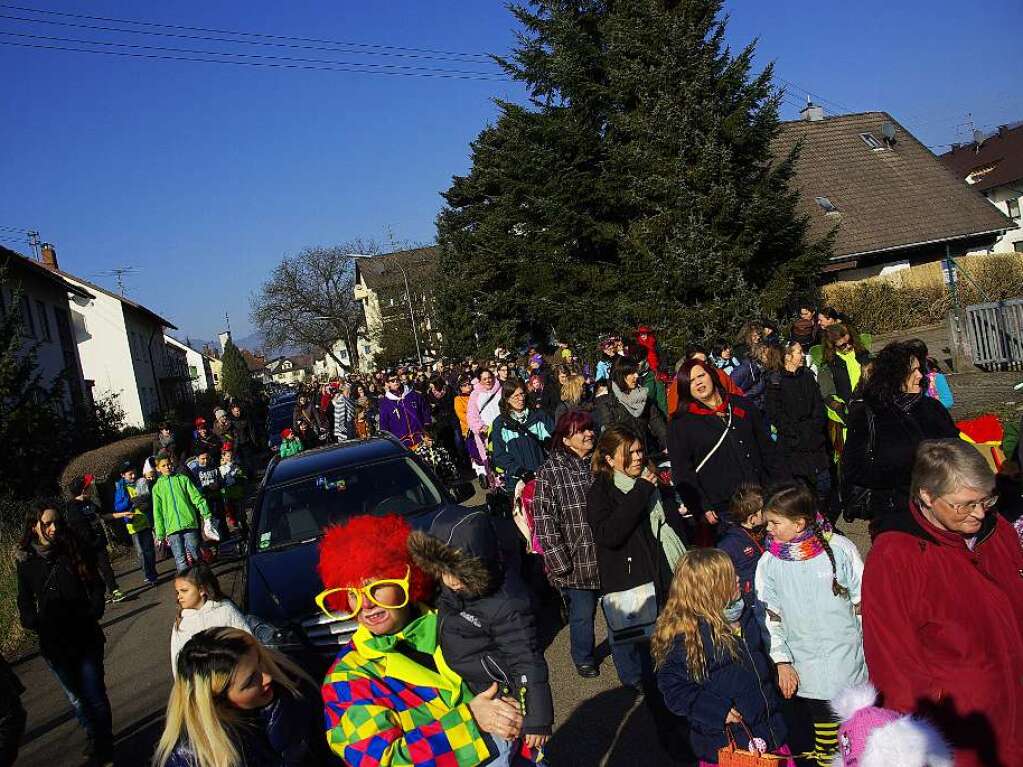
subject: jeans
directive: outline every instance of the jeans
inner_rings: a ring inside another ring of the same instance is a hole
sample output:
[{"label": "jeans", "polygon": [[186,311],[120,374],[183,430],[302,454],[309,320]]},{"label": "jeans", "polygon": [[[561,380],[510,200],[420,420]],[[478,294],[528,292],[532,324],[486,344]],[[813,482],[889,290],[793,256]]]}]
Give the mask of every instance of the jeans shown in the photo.
[{"label": "jeans", "polygon": [[201,561],[199,547],[199,534],[197,529],[186,529],[176,533],[168,534],[167,538],[176,564],[176,569],[179,574],[189,567],[186,557],[186,549],[194,564]]},{"label": "jeans", "polygon": [[609,642],[611,649],[613,662],[622,685],[627,686],[635,686],[640,685],[653,678],[653,672],[649,642],[642,642],[623,644],[616,644],[609,635]]},{"label": "jeans", "polygon": [[138,557],[143,569],[144,579],[148,582],[155,582],[158,578],[156,567],[156,556],[154,539],[152,529],[148,528],[132,534],[132,538],[135,546]]},{"label": "jeans", "polygon": [[57,678],[89,740],[99,755],[111,755],[113,749],[112,716],[104,679],[103,647],[101,646],[81,656],[70,658],[44,658]]},{"label": "jeans", "polygon": [[487,767],[546,767],[546,760],[531,761],[520,755],[522,744],[521,739],[507,740],[495,735],[490,735],[496,747],[492,760],[487,763]]},{"label": "jeans", "polygon": [[567,606],[570,635],[570,655],[576,666],[587,665],[594,665],[594,649],[595,645],[594,628],[594,619],[599,592],[595,590],[568,588],[562,588],[561,592]]},{"label": "jeans", "polygon": [[107,591],[111,594],[118,589],[118,584],[110,562],[109,555],[105,543],[104,545],[96,550],[96,560],[97,568],[101,577],[104,582]]}]

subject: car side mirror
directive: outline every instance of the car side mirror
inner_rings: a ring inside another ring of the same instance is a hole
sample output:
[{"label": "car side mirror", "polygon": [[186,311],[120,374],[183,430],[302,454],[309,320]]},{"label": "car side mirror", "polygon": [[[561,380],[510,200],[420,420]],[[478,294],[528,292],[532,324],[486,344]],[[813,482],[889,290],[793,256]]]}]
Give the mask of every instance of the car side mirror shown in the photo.
[{"label": "car side mirror", "polygon": [[475,495],[476,489],[473,483],[469,482],[452,485],[449,489],[456,503],[461,503],[470,499]]}]

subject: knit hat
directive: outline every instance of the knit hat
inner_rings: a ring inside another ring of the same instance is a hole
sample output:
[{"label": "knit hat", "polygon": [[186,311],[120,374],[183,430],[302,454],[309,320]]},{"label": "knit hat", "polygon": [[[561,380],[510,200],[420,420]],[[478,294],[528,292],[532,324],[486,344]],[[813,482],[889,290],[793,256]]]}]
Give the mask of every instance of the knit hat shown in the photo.
[{"label": "knit hat", "polygon": [[200,416],[195,419],[194,425],[197,429],[206,426],[207,423],[205,418]]},{"label": "knit hat", "polygon": [[222,408],[218,408],[214,410],[214,417],[219,420],[222,417],[227,417],[227,411]]},{"label": "knit hat", "polygon": [[954,767],[951,751],[933,724],[925,720],[876,706],[877,691],[869,681],[846,689],[830,702],[832,708],[841,721],[838,733],[838,751],[832,767]]},{"label": "knit hat", "polygon": [[281,431],[280,435],[282,439],[289,439],[293,437],[293,432],[291,428],[285,428]]}]

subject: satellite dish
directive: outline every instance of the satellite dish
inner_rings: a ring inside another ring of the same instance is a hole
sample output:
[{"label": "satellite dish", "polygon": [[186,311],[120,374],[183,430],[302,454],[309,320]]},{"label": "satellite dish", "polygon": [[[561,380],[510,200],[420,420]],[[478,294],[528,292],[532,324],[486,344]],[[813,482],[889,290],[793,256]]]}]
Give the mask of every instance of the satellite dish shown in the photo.
[{"label": "satellite dish", "polygon": [[881,127],[882,136],[886,143],[890,145],[895,143],[896,137],[896,130],[894,124],[886,120]]}]

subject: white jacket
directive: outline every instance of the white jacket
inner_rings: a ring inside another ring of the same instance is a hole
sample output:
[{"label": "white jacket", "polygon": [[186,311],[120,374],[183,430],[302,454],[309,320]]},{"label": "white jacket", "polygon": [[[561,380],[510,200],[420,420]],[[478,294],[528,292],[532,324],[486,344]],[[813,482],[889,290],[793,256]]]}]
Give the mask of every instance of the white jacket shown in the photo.
[{"label": "white jacket", "polygon": [[217,627],[231,627],[240,629],[251,634],[249,627],[243,615],[231,601],[226,599],[222,601],[207,600],[199,609],[185,609],[181,611],[180,625],[172,628],[170,646],[172,673],[175,673],[177,655],[191,637],[206,629]]},{"label": "white jacket", "polygon": [[799,676],[798,696],[819,700],[830,700],[846,688],[867,681],[867,671],[863,653],[862,622],[856,608],[860,604],[863,563],[856,547],[848,538],[835,533],[829,540],[835,557],[838,583],[850,591],[848,598],[834,595],[832,589],[832,569],[828,557],[823,553],[810,560],[796,561],[778,559],[767,550],[759,560],[755,577],[756,599],[781,620],[767,616],[766,627],[769,638],[769,655],[775,663],[787,662],[792,664]]}]

